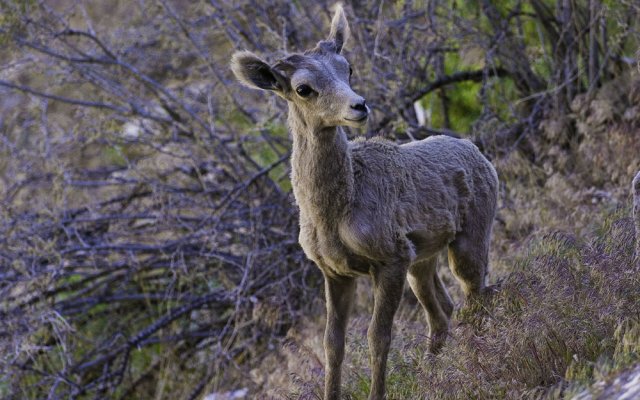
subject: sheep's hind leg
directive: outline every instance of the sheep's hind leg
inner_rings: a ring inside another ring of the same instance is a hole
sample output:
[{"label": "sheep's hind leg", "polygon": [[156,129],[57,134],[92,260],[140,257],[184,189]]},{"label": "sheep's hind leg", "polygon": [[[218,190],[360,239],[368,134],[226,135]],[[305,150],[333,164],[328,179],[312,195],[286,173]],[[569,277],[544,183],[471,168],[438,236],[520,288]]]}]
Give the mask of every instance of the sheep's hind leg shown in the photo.
[{"label": "sheep's hind leg", "polygon": [[448,294],[437,273],[437,257],[432,257],[431,259],[413,264],[409,269],[408,276],[408,281],[411,288],[425,310],[430,330],[429,336],[430,340],[429,352],[437,354],[444,344],[449,330],[449,322],[453,309],[453,303]]},{"label": "sheep's hind leg", "polygon": [[455,240],[449,244],[448,251],[449,264],[452,271],[461,284],[467,300],[480,299],[486,290],[486,278],[488,267],[488,258],[489,244],[488,235],[470,235],[462,233],[457,236]]}]

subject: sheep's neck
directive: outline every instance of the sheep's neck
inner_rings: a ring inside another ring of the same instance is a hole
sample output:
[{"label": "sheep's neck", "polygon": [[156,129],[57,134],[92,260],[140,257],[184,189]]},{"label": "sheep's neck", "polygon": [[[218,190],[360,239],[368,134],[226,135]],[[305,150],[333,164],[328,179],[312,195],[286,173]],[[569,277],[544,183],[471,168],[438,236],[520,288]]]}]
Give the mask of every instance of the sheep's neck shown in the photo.
[{"label": "sheep's neck", "polygon": [[347,212],[353,193],[353,173],[348,141],[343,130],[338,127],[316,129],[304,120],[300,112],[294,107],[290,107],[289,116],[289,125],[293,138],[292,165],[292,182],[295,196],[300,209],[301,216],[308,218],[316,225],[324,225],[328,228],[337,226],[337,222]]}]

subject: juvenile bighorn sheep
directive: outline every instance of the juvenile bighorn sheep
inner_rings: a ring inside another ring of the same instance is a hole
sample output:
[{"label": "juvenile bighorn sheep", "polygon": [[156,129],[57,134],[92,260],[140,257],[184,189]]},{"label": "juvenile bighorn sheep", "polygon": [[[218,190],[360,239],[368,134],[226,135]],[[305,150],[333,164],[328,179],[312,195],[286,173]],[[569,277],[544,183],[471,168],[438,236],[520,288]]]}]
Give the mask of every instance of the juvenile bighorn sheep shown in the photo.
[{"label": "juvenile bighorn sheep", "polygon": [[324,273],[327,315],[324,343],[326,360],[325,399],[338,399],[340,394],[340,372],[344,354],[346,325],[355,290],[355,277],[369,274],[374,281],[374,309],[368,332],[372,378],[370,399],[383,399],[385,391],[385,373],[394,316],[401,298],[405,277],[425,310],[430,328],[430,348],[434,353],[441,347],[447,335],[453,304],[436,271],[437,252],[448,245],[450,266],[468,298],[484,292],[491,228],[496,210],[498,179],[493,167],[470,141],[441,136],[401,145],[380,139],[348,141],[341,126],[363,127],[370,113],[364,99],[350,88],[351,68],[341,52],[350,31],[342,8],[337,6],[329,37],[302,54],[292,54],[270,65],[252,53],[245,51],[235,53],[230,65],[238,80],[248,87],[271,91],[288,101],[288,124],[293,137],[292,168],[292,184],[300,215],[300,243],[308,258],[314,261]]}]

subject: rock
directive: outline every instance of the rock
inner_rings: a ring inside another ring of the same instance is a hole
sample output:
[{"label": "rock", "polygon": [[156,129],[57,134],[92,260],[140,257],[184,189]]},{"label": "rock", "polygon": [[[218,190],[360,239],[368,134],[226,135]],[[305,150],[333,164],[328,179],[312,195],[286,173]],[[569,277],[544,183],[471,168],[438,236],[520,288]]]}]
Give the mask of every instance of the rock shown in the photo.
[{"label": "rock", "polygon": [[637,366],[630,370],[622,372],[611,381],[603,381],[595,383],[592,387],[571,398],[573,400],[605,400],[610,399],[627,400],[631,400],[640,398],[640,366]]},{"label": "rock", "polygon": [[601,100],[593,100],[591,104],[589,117],[587,119],[587,123],[591,125],[600,125],[609,122],[613,121],[616,113],[616,111],[611,101],[607,100]]},{"label": "rock", "polygon": [[249,391],[246,387],[241,389],[239,389],[227,392],[218,392],[209,394],[204,397],[203,400],[231,400],[246,399]]},{"label": "rock", "polygon": [[627,122],[634,122],[640,119],[640,106],[636,106],[626,109],[623,115],[623,120]]}]

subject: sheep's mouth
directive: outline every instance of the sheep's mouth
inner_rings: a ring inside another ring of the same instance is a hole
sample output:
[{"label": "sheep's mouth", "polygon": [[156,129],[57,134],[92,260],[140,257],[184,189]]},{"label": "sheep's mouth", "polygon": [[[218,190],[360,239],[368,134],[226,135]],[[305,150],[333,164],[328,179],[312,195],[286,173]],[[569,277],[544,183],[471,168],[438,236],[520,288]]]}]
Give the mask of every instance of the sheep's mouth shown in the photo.
[{"label": "sheep's mouth", "polygon": [[368,114],[366,114],[361,117],[356,119],[352,119],[346,118],[344,119],[351,122],[353,122],[361,123],[367,120],[368,116]]}]

